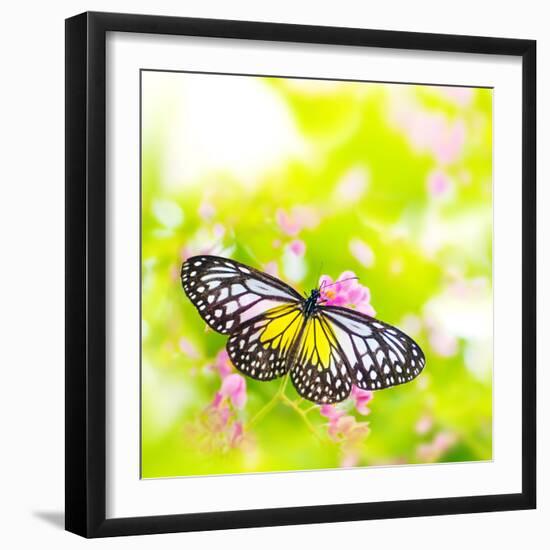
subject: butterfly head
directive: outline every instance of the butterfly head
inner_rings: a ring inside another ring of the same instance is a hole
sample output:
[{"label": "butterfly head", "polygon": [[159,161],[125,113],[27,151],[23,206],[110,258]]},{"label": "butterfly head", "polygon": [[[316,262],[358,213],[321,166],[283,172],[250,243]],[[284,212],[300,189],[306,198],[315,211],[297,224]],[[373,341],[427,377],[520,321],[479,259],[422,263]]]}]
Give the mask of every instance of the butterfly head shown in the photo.
[{"label": "butterfly head", "polygon": [[316,289],[312,289],[310,295],[310,299],[316,303],[320,300],[321,296],[321,290],[318,288],[314,288]]}]

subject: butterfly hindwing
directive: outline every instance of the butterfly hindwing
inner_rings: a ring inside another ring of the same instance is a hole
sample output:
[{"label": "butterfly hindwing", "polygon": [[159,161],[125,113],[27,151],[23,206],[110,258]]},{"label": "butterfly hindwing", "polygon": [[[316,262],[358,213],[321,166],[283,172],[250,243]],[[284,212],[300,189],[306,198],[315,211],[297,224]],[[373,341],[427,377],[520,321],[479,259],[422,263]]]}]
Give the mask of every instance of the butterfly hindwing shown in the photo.
[{"label": "butterfly hindwing", "polygon": [[297,391],[302,397],[317,403],[334,403],[346,399],[350,394],[352,383],[349,366],[330,325],[319,313],[315,313],[307,322],[299,344],[291,374],[292,381]]},{"label": "butterfly hindwing", "polygon": [[287,373],[291,363],[291,355],[301,335],[303,322],[302,307],[290,304],[292,305],[281,305],[247,321],[230,335],[226,347],[230,358],[237,369],[250,377],[264,381],[273,379]]},{"label": "butterfly hindwing", "polygon": [[185,261],[182,266],[181,275],[183,289],[202,317],[211,328],[223,334],[229,334],[246,321],[282,303],[297,303],[301,301],[300,295],[288,285],[269,275],[230,259],[205,255],[192,257]]},{"label": "butterfly hindwing", "polygon": [[425,365],[425,358],[421,349],[411,338],[395,327],[361,313],[345,308],[334,306],[324,306],[320,307],[323,316],[328,320],[349,365],[353,384],[362,389],[371,390],[382,389],[411,381],[422,371]]}]

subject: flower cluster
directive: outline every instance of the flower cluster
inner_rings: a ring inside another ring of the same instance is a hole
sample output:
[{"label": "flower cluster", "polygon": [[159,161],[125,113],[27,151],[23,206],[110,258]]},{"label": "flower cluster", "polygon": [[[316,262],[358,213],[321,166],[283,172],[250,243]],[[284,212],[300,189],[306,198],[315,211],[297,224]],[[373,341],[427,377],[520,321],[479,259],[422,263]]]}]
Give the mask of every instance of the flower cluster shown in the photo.
[{"label": "flower cluster", "polygon": [[319,282],[321,293],[321,299],[328,305],[344,306],[353,309],[355,309],[370,316],[375,316],[375,311],[370,302],[370,291],[367,287],[360,284],[355,274],[351,271],[344,271],[335,282],[329,275],[321,275]]},{"label": "flower cluster", "polygon": [[392,120],[404,133],[413,149],[420,153],[428,153],[432,155],[440,166],[448,165],[456,161],[462,153],[466,140],[466,127],[462,120],[450,121],[443,114],[431,112],[420,108],[411,103],[407,104],[403,102],[392,109]]},{"label": "flower cluster", "polygon": [[[304,256],[306,249],[305,242],[297,237],[303,229],[314,229],[320,224],[320,218],[315,209],[305,206],[295,206],[289,211],[278,209],[275,214],[275,218],[278,225],[283,234],[293,238],[286,243],[286,249],[294,255],[300,257]],[[274,246],[281,246],[281,242],[276,239]]]},{"label": "flower cluster", "polygon": [[354,403],[356,409],[361,415],[366,416],[370,413],[370,409],[367,406],[370,402],[374,396],[373,392],[368,390],[364,390],[359,388],[355,386],[352,386],[351,397]]},{"label": "flower cluster", "polygon": [[205,408],[199,418],[199,427],[206,449],[211,450],[228,450],[236,447],[243,443],[245,437],[243,424],[239,414],[244,408],[247,400],[246,381],[244,377],[234,371],[226,351],[222,350],[217,355],[215,359],[207,368],[218,373],[221,379],[221,385],[210,404]]},{"label": "flower cluster", "polygon": [[[328,419],[327,428],[328,434],[332,441],[340,445],[342,454],[341,467],[348,467],[356,466],[359,462],[361,454],[361,450],[365,440],[369,433],[370,429],[367,422],[360,422],[356,420],[355,416],[346,413],[346,411],[334,405],[322,405],[319,410],[320,414]],[[360,414],[366,415],[370,412],[366,405],[372,398],[372,392],[368,392],[354,387],[352,395],[356,407]]]}]

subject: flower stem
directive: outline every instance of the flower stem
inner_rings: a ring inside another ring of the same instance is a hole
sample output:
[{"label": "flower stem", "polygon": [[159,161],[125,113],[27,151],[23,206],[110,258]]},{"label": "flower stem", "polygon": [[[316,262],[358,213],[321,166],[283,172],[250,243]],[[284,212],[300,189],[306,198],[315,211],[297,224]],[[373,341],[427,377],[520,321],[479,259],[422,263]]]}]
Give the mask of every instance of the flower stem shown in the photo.
[{"label": "flower stem", "polygon": [[276,393],[268,403],[256,413],[256,415],[252,418],[247,427],[249,429],[260,421],[266,414],[270,412],[284,394],[285,389],[290,375],[286,374]]},{"label": "flower stem", "polygon": [[309,430],[315,437],[318,441],[322,442],[323,441],[317,432],[315,428],[307,417],[307,412],[302,409],[294,402],[285,395],[284,394],[280,396],[284,403],[294,410],[299,414]]},{"label": "flower stem", "polygon": [[315,428],[307,417],[308,413],[318,406],[314,405],[305,410],[298,406],[304,401],[302,397],[295,402],[285,395],[285,391],[289,377],[288,373],[284,378],[277,391],[268,403],[258,411],[248,424],[246,430],[250,429],[264,418],[276,405],[280,401],[282,402],[294,410],[302,419],[310,432],[314,435],[317,440],[321,442],[323,441]]}]

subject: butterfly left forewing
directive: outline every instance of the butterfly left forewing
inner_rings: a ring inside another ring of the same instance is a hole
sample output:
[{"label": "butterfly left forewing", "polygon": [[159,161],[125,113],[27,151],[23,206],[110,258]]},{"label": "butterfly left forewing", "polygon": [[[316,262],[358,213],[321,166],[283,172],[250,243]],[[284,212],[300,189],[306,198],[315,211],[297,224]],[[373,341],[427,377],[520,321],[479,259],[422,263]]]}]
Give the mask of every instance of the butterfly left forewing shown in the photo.
[{"label": "butterfly left forewing", "polygon": [[246,321],[282,303],[297,303],[301,301],[300,295],[292,288],[279,280],[255,269],[230,259],[214,256],[203,255],[190,258],[183,263],[181,271],[181,278],[183,289],[202,317],[211,328],[223,334],[229,334]]},{"label": "butterfly left forewing", "polygon": [[397,328],[393,326],[353,310],[335,306],[321,306],[321,313],[328,321],[349,364],[353,384],[362,389],[373,390],[381,389],[409,382],[418,376],[425,366],[425,357],[421,349],[414,340]]}]

